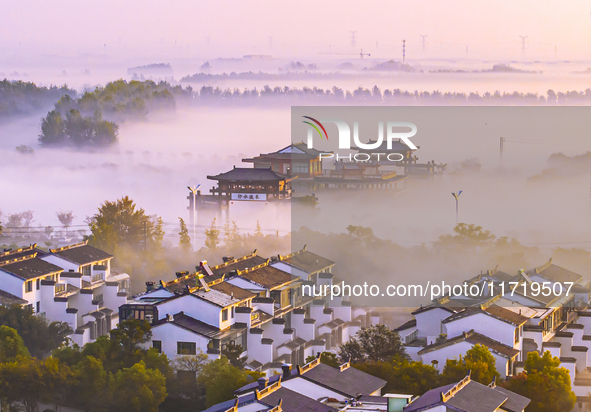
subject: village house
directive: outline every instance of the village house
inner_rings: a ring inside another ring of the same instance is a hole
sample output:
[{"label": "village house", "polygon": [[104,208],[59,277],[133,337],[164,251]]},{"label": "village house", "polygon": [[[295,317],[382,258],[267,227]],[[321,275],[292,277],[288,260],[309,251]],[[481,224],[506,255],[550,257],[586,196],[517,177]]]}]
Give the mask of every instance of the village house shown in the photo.
[{"label": "village house", "polygon": [[367,317],[371,309],[354,307],[342,298],[332,301],[302,294],[302,284],[332,281],[331,269],[335,263],[304,248],[289,255],[266,258],[258,256],[257,251],[239,258],[226,257],[223,263],[213,266],[201,261],[195,272],[179,272],[174,280],[162,282],[157,286],[152,282],[147,282],[147,291],[121,307],[119,313],[121,320],[132,318],[149,320],[152,324],[152,341],[148,344],[172,358],[201,351],[216,359],[230,344],[242,347],[242,357],[247,357],[247,368],[268,373],[279,372],[284,363],[303,365],[307,357],[326,351],[336,352],[339,345],[354,335],[361,327],[379,321],[378,317]]},{"label": "village house", "polygon": [[[466,286],[476,285],[486,296],[447,296],[436,300],[432,303],[413,312],[414,318],[397,328],[407,351],[413,359],[433,364],[441,371],[447,359],[456,359],[477,343],[488,347],[495,358],[498,372],[504,377],[517,374],[524,370],[524,362],[529,352],[536,351],[541,354],[547,351],[561,360],[561,366],[569,370],[573,389],[580,403],[585,403],[591,387],[588,370],[591,365],[591,358],[588,354],[591,344],[591,313],[588,309],[590,292],[589,283],[580,275],[554,264],[551,259],[542,265],[526,271],[520,270],[514,277],[495,268],[465,281]],[[559,293],[547,293],[548,289]],[[542,294],[542,287],[547,287]],[[491,287],[494,292],[491,298]]]},{"label": "village house", "polygon": [[81,345],[93,341],[100,336],[105,335],[118,324],[118,307],[126,303],[130,286],[130,277],[126,274],[115,274],[111,272],[112,255],[90,246],[85,242],[47,251],[39,250],[35,244],[27,247],[0,253],[0,280],[4,305],[11,300],[18,304],[26,304],[39,316],[45,317],[51,321],[59,321],[68,323],[74,332],[70,337],[74,343]]},{"label": "village house", "polygon": [[[294,367],[289,364],[283,364],[280,373],[262,378],[235,391],[235,399],[212,406],[206,412],[224,412],[232,408],[242,412],[255,410],[268,411],[280,409],[286,412],[299,412],[308,411],[312,412],[339,411],[345,408],[354,411],[388,411],[388,398],[380,393],[387,382],[356,369],[347,363],[335,368],[321,363],[319,357],[304,365]],[[403,397],[405,405],[411,397]],[[401,407],[393,411],[403,411]]]},{"label": "village house", "polygon": [[450,411],[473,412],[496,412],[500,411],[515,412],[523,412],[530,402],[530,399],[517,394],[498,386],[493,382],[487,386],[471,380],[469,375],[458,383],[454,383],[428,391],[424,394],[411,402],[404,410],[404,412],[439,412]]}]

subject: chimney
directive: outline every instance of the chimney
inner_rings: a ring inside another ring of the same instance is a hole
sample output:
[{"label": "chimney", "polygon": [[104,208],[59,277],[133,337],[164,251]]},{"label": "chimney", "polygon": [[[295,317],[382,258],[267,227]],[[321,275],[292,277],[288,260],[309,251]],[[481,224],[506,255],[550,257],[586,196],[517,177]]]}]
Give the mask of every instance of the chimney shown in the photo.
[{"label": "chimney", "polygon": [[73,269],[69,269],[69,272],[74,272],[74,270]]},{"label": "chimney", "polygon": [[282,379],[284,381],[290,378],[291,376],[291,365],[289,364],[283,364],[282,367],[283,374]]},{"label": "chimney", "polygon": [[145,282],[146,286],[146,291],[149,292],[153,290],[155,282],[153,281],[147,281]]},{"label": "chimney", "polygon": [[262,377],[257,380],[258,385],[258,389],[259,391],[265,389],[266,385],[267,387],[267,382],[268,380],[269,379]]}]

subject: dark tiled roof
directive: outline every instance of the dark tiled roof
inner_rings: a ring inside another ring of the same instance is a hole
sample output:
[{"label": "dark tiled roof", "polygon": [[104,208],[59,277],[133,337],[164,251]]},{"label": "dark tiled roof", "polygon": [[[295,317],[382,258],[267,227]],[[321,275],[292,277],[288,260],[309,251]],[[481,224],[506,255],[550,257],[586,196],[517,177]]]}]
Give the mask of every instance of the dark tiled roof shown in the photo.
[{"label": "dark tiled roof", "polygon": [[443,320],[443,323],[447,323],[474,315],[479,314],[485,314],[514,325],[518,326],[527,322],[528,318],[520,314],[499,306],[491,306],[487,308],[475,307],[469,307]]},{"label": "dark tiled roof", "polygon": [[235,181],[258,182],[271,182],[280,181],[288,179],[288,176],[273,171],[273,170],[265,168],[232,168],[230,171],[213,176],[207,176],[207,179],[211,180],[226,181]]},{"label": "dark tiled roof", "polygon": [[[520,412],[530,403],[529,399],[499,387],[492,387],[486,386],[474,381],[469,381],[461,387],[462,383],[448,385],[428,391],[418,399],[405,408],[405,412],[416,412],[429,409],[436,406],[441,405],[447,406],[446,410],[455,411],[478,412],[493,412],[498,411],[500,406],[504,410],[512,412]],[[453,394],[447,393],[457,385],[460,385],[457,391]],[[446,394],[446,398],[442,400],[442,393]]]},{"label": "dark tiled roof", "polygon": [[369,395],[385,386],[387,382],[381,379],[359,370],[353,367],[349,367],[342,371],[336,368],[321,363],[316,366],[304,372],[301,376],[306,379],[317,383],[322,386],[330,388],[345,395],[353,397],[359,394],[364,395]]},{"label": "dark tiled roof", "polygon": [[[213,274],[211,277],[204,272],[200,272],[205,275],[204,280],[209,283],[220,279],[224,275],[226,275],[233,270],[243,270],[252,268],[266,262],[267,259],[254,254],[253,255],[240,258],[216,266],[210,267]],[[192,288],[197,286],[196,275],[196,271],[185,276],[180,280],[176,282],[172,281],[165,283],[165,288],[172,292],[178,292],[186,290],[187,286]]]},{"label": "dark tiled roof", "polygon": [[276,406],[280,400],[282,401],[281,405],[282,411],[289,412],[336,412],[336,409],[318,401],[284,387],[281,387],[261,399],[262,402],[272,407]]},{"label": "dark tiled roof", "polygon": [[248,291],[236,286],[224,281],[211,286],[209,287],[213,290],[216,290],[229,296],[233,296],[236,299],[240,300],[240,301],[252,298],[256,296],[256,294]]},{"label": "dark tiled roof", "polygon": [[484,345],[492,351],[504,356],[508,358],[512,358],[518,354],[519,350],[471,330],[453,338],[426,346],[426,347],[417,353],[420,355],[465,341],[475,345],[476,344]]},{"label": "dark tiled roof", "polygon": [[297,278],[288,273],[271,266],[265,266],[243,274],[240,276],[263,286],[264,288],[272,289],[288,283]]},{"label": "dark tiled roof", "polygon": [[457,312],[457,310],[453,308],[448,307],[439,305],[440,304],[431,304],[426,306],[422,306],[411,313],[413,315],[419,314],[430,310],[437,309],[441,309],[447,311],[452,314]]},{"label": "dark tiled roof", "polygon": [[28,303],[29,302],[17,296],[11,294],[3,290],[0,290],[0,305],[5,306],[19,305],[23,305]]},{"label": "dark tiled roof", "polygon": [[36,243],[29,246],[4,252],[0,252],[0,263],[8,260],[12,260],[18,258],[20,258],[34,254],[38,257],[41,257],[47,254],[36,247]]},{"label": "dark tiled roof", "polygon": [[112,255],[89,245],[81,244],[68,247],[64,249],[53,249],[49,250],[54,254],[77,264],[82,265],[108,259],[113,257]]},{"label": "dark tiled roof", "polygon": [[62,272],[63,269],[60,267],[32,256],[35,255],[31,255],[23,260],[17,262],[0,264],[0,269],[18,276],[23,279],[31,279],[50,274],[58,272]]},{"label": "dark tiled roof", "polygon": [[541,266],[537,267],[532,270],[525,272],[531,276],[537,274],[549,280],[557,282],[576,282],[582,278],[581,275],[561,267],[553,264],[551,258],[548,262]]},{"label": "dark tiled roof", "polygon": [[531,402],[530,399],[508,390],[504,388],[499,386],[495,386],[494,389],[502,393],[509,398],[507,400],[502,406],[502,408],[510,412],[522,412],[529,404]]},{"label": "dark tiled roof", "polygon": [[173,316],[173,321],[169,322],[166,317],[160,320],[153,323],[152,327],[156,327],[167,323],[171,323],[185,329],[206,337],[209,338],[215,337],[220,331],[218,328],[214,327],[180,312],[174,315]]},{"label": "dark tiled roof", "polygon": [[284,260],[286,262],[292,265],[309,273],[314,273],[325,269],[335,264],[335,262],[311,252],[306,250],[298,252],[291,257]]},{"label": "dark tiled roof", "polygon": [[416,323],[416,319],[413,319],[408,321],[402,325],[396,328],[395,331],[397,332],[416,327],[417,321]]}]

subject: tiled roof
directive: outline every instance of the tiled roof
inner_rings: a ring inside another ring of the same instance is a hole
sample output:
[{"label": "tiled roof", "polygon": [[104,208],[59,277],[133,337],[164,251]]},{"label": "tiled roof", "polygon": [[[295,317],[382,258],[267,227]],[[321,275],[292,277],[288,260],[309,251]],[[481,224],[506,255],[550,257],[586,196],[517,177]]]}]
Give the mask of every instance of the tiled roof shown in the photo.
[{"label": "tiled roof", "polygon": [[38,258],[34,254],[23,257],[22,260],[12,263],[11,260],[7,260],[0,264],[0,271],[5,271],[15,275],[23,279],[27,280],[59,272],[62,272],[62,268]]},{"label": "tiled roof", "polygon": [[518,326],[524,324],[529,318],[518,313],[498,306],[491,306],[486,308],[478,307],[470,307],[452,315],[442,321],[444,323],[448,323],[471,316],[479,314],[484,314],[508,323]]},{"label": "tiled roof", "polygon": [[294,391],[283,387],[282,387],[261,398],[262,402],[271,407],[275,407],[281,400],[281,410],[287,412],[335,412],[338,410],[325,404]]},{"label": "tiled roof", "polygon": [[203,289],[198,290],[191,293],[200,298],[218,306],[223,307],[231,306],[231,305],[239,303],[241,300],[214,289],[207,290]]},{"label": "tiled roof", "polygon": [[74,245],[56,249],[50,249],[51,253],[58,256],[80,265],[82,265],[99,261],[106,260],[113,257],[112,255],[108,253],[83,243],[83,244]]},{"label": "tiled roof", "polygon": [[236,299],[240,300],[240,301],[252,298],[256,296],[256,294],[236,286],[224,281],[210,286],[211,289],[225,294],[229,296],[233,296]]},{"label": "tiled roof", "polygon": [[4,252],[0,252],[0,263],[9,260],[11,260],[27,256],[34,254],[38,257],[43,257],[46,253],[36,248],[36,244],[29,245],[31,246],[10,250]]},{"label": "tiled roof", "polygon": [[173,321],[169,321],[166,317],[153,323],[152,326],[154,328],[167,323],[170,323],[203,336],[210,338],[214,337],[220,333],[220,329],[193,318],[187,315],[182,312],[173,315]]},{"label": "tiled roof", "polygon": [[358,395],[369,395],[385,386],[387,382],[381,379],[361,371],[353,367],[349,367],[341,371],[339,369],[320,363],[318,365],[304,372],[301,376],[306,379],[317,383],[322,386],[332,389],[347,396],[354,397]]},{"label": "tiled roof", "polygon": [[294,255],[288,258],[283,260],[293,266],[303,270],[309,273],[314,273],[325,269],[334,265],[335,262],[311,252],[305,250],[294,253]]},{"label": "tiled roof", "polygon": [[236,167],[227,172],[212,176],[207,176],[207,179],[211,180],[236,181],[259,182],[272,182],[285,180],[289,178],[288,176],[275,172],[269,168],[236,168]]},{"label": "tiled roof", "polygon": [[271,266],[265,266],[240,275],[244,278],[254,282],[266,288],[271,289],[275,288],[290,282],[298,277],[294,277],[288,273]]},{"label": "tiled roof", "polygon": [[428,391],[404,409],[405,412],[417,412],[441,406],[450,411],[473,412],[495,412],[499,410],[505,410],[511,412],[522,412],[525,407],[530,403],[529,399],[499,387],[493,386],[486,386],[471,380],[467,377],[463,381],[437,388]]},{"label": "tiled roof", "polygon": [[518,354],[519,350],[471,330],[456,337],[435,343],[427,346],[417,353],[420,355],[427,353],[465,341],[474,345],[479,344],[488,347],[490,350],[508,358],[512,358]]},{"label": "tiled roof", "polygon": [[532,270],[525,272],[530,276],[538,275],[555,282],[575,282],[579,281],[582,277],[581,275],[561,267],[553,264],[551,258],[548,262],[541,266],[537,267]]},{"label": "tiled roof", "polygon": [[3,290],[0,290],[0,305],[5,306],[19,305],[23,305],[28,303],[28,301],[19,297],[9,293]]}]

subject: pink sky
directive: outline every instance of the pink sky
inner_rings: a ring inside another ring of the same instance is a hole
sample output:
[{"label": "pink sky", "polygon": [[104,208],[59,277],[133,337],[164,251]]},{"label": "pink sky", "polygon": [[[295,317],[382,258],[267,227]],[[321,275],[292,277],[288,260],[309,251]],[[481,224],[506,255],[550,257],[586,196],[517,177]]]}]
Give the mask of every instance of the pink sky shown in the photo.
[{"label": "pink sky", "polygon": [[[396,0],[350,1],[318,0],[278,1],[249,0],[241,1],[170,1],[60,0],[3,0],[0,16],[0,45],[5,56],[16,52],[20,42],[22,52],[44,52],[58,54],[98,53],[102,51],[105,43],[113,49],[147,51],[176,50],[197,55],[227,56],[251,53],[295,54],[316,53],[329,49],[333,51],[350,49],[349,30],[357,30],[358,46],[374,52],[399,50],[401,39],[406,38],[410,47],[420,48],[420,34],[428,34],[430,49],[464,49],[466,44],[475,49],[489,49],[491,53],[509,51],[519,53],[519,35],[529,35],[529,47],[542,50],[552,49],[556,43],[561,51],[567,49],[581,58],[591,55],[591,5],[585,1],[527,0],[430,0],[400,1]],[[269,46],[268,36],[273,36],[273,51]],[[208,47],[206,37],[211,36]]]}]

